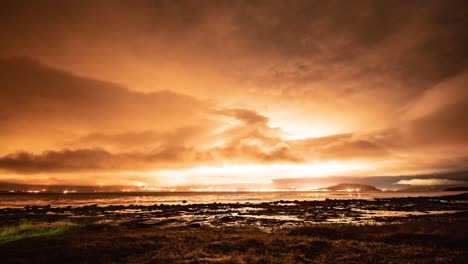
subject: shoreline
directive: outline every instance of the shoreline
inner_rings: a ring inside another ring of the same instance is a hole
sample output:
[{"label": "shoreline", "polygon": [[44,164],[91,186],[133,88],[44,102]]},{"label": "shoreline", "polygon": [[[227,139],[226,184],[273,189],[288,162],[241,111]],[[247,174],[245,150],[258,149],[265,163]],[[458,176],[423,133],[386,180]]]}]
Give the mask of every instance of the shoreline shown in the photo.
[{"label": "shoreline", "polygon": [[143,205],[111,205],[107,206],[89,205],[78,207],[68,206],[64,207],[42,206],[26,206],[22,208],[0,208],[0,222],[6,225],[13,224],[26,220],[32,223],[46,223],[50,224],[67,222],[72,224],[91,223],[110,223],[118,225],[179,226],[209,226],[214,227],[255,225],[267,229],[273,229],[314,224],[335,223],[347,223],[359,225],[366,224],[381,224],[405,221],[409,219],[425,217],[432,215],[455,214],[466,214],[468,210],[468,192],[458,195],[431,197],[380,198],[372,200],[354,199],[328,199],[316,201],[283,200],[272,202],[221,203],[191,204],[165,204]]},{"label": "shoreline", "polygon": [[435,197],[459,195],[465,193],[460,191],[445,192],[352,192],[343,191],[339,192],[243,192],[239,193],[233,192],[196,192],[192,193],[186,192],[169,192],[159,193],[155,192],[117,193],[48,193],[44,192],[40,193],[0,193],[0,209],[12,208],[19,209],[29,206],[40,206],[65,207],[70,206],[74,207],[95,205],[102,206],[111,206],[120,205],[127,206],[134,205],[153,206],[154,204],[183,205],[185,199],[188,203],[200,205],[209,204],[213,201],[217,201],[221,203],[252,203],[273,202],[281,200],[294,201],[292,200],[319,201],[324,201],[328,199],[339,200],[367,200],[399,198]]}]

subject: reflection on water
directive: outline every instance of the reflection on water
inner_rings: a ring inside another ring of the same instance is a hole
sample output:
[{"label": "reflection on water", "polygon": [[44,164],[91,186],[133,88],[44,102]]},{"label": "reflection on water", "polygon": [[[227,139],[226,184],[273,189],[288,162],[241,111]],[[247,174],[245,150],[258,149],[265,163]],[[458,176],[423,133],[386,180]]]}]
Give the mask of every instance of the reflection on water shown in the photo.
[{"label": "reflection on water", "polygon": [[[326,219],[326,222],[332,223],[353,224],[376,224],[384,218],[400,219],[415,216],[443,215],[446,214],[454,214],[459,212],[463,212],[463,210],[448,210],[426,211],[401,211],[379,210],[365,210],[356,208],[352,211],[360,213],[359,217],[351,217],[341,216],[339,217]],[[383,221],[382,223],[388,223]]]},{"label": "reflection on water", "polygon": [[0,208],[21,208],[27,205],[34,205],[41,206],[50,205],[54,207],[94,205],[104,206],[113,205],[132,205],[175,204],[181,204],[184,199],[190,204],[211,203],[259,203],[261,202],[305,200],[309,201],[331,199],[363,199],[368,200],[378,198],[405,197],[428,196],[438,196],[458,194],[461,192],[169,192],[165,193],[68,193],[64,194],[60,193],[0,193]]},{"label": "reflection on water", "polygon": [[[17,223],[25,219],[35,223],[50,223],[67,221],[74,224],[107,223],[115,225],[124,225],[166,227],[171,226],[195,228],[200,226],[223,227],[254,226],[267,231],[286,227],[332,223],[367,224],[379,224],[394,223],[438,215],[463,215],[468,213],[468,203],[460,202],[468,200],[468,195],[462,195],[439,197],[427,197],[429,195],[436,196],[450,193],[391,193],[391,197],[415,195],[426,197],[415,198],[385,199],[389,193],[362,193],[358,196],[351,196],[347,193],[339,193],[292,192],[287,193],[156,193],[122,194],[37,194],[27,195],[23,194],[3,195],[1,202],[5,206],[13,204],[16,208],[0,208],[0,222],[6,224]],[[23,206],[27,204],[43,206]]]}]

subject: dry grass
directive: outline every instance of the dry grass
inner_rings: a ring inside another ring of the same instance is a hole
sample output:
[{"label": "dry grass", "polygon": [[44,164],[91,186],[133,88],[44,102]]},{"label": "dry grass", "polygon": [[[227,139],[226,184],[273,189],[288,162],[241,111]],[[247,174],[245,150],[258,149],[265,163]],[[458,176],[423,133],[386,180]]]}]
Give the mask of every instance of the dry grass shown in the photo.
[{"label": "dry grass", "polygon": [[54,237],[35,237],[0,245],[0,253],[3,257],[2,263],[53,263],[57,262],[74,263],[468,263],[467,250],[468,241],[467,237],[468,223],[465,218],[453,219],[448,217],[441,219],[434,219],[397,225],[367,226],[336,225],[304,227],[269,233],[253,228],[224,228],[220,229],[204,227],[196,228],[159,228],[149,227],[145,228],[97,225],[85,226],[79,230]]}]

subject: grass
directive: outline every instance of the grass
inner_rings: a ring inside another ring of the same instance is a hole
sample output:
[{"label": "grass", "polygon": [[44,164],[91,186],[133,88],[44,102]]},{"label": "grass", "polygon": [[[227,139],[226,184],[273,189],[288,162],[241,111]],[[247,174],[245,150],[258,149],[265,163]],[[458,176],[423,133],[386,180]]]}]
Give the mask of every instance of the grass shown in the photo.
[{"label": "grass", "polygon": [[24,239],[28,238],[41,237],[51,237],[60,235],[68,231],[74,227],[70,226],[61,225],[53,226],[46,226],[48,227],[40,226],[34,226],[29,222],[25,221],[21,221],[19,224],[15,225],[0,227],[0,244],[2,244],[10,242]]},{"label": "grass", "polygon": [[[441,217],[402,224],[370,226],[336,225],[316,225],[280,230],[268,233],[254,227],[220,228],[203,227],[191,228],[167,228],[97,225],[88,225],[80,227],[80,232],[72,232],[62,235],[58,232],[35,229],[41,235],[36,239],[24,239],[10,243],[0,244],[0,253],[3,263],[167,263],[250,263],[256,264],[328,263],[416,263],[420,264],[439,263],[468,263],[468,218]],[[11,237],[16,234],[29,233],[33,227],[26,222],[2,231]],[[52,238],[48,238],[49,234],[54,234]]]}]

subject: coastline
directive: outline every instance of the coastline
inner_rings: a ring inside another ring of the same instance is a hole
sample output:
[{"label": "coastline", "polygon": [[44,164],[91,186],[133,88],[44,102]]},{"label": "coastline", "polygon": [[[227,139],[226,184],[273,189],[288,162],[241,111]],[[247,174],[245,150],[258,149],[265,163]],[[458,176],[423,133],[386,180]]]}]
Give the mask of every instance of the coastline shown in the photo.
[{"label": "coastline", "polygon": [[6,225],[26,221],[33,223],[67,223],[71,224],[92,223],[109,223],[119,225],[178,226],[192,225],[216,227],[227,226],[249,226],[254,225],[267,229],[314,224],[335,223],[366,224],[376,224],[396,222],[411,218],[445,214],[460,214],[468,211],[468,192],[464,194],[434,197],[378,198],[370,200],[356,199],[328,199],[316,201],[284,200],[270,202],[220,203],[219,202],[195,204],[186,203],[176,204],[130,205],[118,205],[100,206],[96,204],[74,207],[70,206],[54,207],[49,205],[43,206],[26,206],[22,208],[0,208],[0,222]]}]

